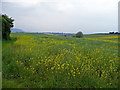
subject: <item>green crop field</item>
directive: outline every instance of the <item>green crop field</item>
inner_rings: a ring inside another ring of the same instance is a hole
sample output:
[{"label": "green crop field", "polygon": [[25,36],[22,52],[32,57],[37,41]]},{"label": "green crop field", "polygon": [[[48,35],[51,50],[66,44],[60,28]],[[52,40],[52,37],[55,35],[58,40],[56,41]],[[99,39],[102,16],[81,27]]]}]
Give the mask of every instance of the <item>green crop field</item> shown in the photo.
[{"label": "green crop field", "polygon": [[120,68],[118,68],[119,63],[118,48],[118,43],[119,45],[118,39],[120,39],[117,35],[87,35],[82,38],[68,37],[53,36],[53,35],[26,33],[12,33],[11,36],[11,40],[2,42],[2,75],[3,79],[2,84],[3,88],[117,88],[118,86],[118,81],[119,77],[118,76]]}]

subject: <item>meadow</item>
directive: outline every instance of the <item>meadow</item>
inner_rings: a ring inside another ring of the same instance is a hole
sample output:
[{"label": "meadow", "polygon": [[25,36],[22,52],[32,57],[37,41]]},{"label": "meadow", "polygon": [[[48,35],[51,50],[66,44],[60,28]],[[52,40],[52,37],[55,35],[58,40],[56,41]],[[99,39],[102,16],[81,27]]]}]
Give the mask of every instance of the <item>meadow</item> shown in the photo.
[{"label": "meadow", "polygon": [[44,34],[22,33],[12,33],[11,36],[11,40],[2,42],[2,77],[3,79],[2,84],[3,88],[118,88],[119,73],[120,73],[119,63],[118,48],[119,42],[118,41],[120,38],[116,35],[87,35],[82,38],[68,37],[63,37],[51,35]]}]

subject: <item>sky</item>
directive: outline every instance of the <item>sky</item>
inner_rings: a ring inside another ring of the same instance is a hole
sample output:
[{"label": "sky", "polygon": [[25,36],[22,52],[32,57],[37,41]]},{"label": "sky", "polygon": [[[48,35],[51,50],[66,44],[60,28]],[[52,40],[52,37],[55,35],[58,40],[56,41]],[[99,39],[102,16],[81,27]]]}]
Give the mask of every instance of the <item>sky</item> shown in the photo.
[{"label": "sky", "polygon": [[3,14],[7,14],[9,17],[13,17],[14,21],[14,28],[18,28],[28,32],[62,32],[67,33],[65,32],[72,33],[78,33],[76,32],[81,31],[84,33],[106,32],[113,31],[118,31],[118,1],[120,0],[2,0],[2,12]]}]

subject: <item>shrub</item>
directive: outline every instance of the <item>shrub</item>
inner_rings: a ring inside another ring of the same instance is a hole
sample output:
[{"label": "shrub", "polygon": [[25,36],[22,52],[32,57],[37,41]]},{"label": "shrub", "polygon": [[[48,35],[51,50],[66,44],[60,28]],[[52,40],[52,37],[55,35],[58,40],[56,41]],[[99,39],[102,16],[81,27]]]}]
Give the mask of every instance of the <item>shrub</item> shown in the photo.
[{"label": "shrub", "polygon": [[81,38],[83,37],[83,33],[82,32],[78,32],[76,35],[76,37]]}]

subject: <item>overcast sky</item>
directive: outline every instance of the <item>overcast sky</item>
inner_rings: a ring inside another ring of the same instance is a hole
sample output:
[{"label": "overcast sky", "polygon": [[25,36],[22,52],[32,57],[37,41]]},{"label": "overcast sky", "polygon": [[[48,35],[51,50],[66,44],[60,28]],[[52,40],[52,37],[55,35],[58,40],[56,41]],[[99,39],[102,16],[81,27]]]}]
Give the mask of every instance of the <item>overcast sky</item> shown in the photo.
[{"label": "overcast sky", "polygon": [[102,32],[117,31],[118,31],[118,1],[120,0],[2,0],[2,13],[6,14],[9,16],[14,18],[15,20],[14,22],[15,28],[23,29],[24,31],[45,32],[71,32],[75,33],[79,31],[81,31],[84,33]]}]

